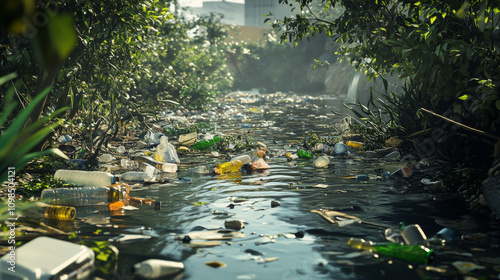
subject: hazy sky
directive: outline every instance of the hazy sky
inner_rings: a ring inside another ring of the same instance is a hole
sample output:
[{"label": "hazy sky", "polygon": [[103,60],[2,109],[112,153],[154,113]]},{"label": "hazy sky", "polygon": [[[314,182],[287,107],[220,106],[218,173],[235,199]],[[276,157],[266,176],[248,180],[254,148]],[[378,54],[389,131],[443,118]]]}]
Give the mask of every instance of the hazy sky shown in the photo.
[{"label": "hazy sky", "polygon": [[[207,1],[205,2],[222,1],[220,0],[178,0],[179,4],[182,6],[195,6],[200,7],[202,6],[202,2]],[[229,1],[226,2],[243,3],[244,3],[244,0],[231,0]]]}]

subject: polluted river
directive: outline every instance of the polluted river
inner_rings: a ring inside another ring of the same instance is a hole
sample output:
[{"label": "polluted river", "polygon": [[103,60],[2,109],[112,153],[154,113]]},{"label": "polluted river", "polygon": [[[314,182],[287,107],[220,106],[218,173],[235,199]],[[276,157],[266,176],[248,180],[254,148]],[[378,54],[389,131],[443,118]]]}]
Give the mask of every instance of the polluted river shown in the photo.
[{"label": "polluted river", "polygon": [[[211,124],[211,128],[197,132],[197,141],[215,136],[252,139],[253,149],[266,150],[265,160],[269,168],[258,170],[241,170],[228,174],[216,175],[212,173],[216,166],[250,150],[238,150],[234,145],[218,150],[209,147],[202,150],[178,154],[180,163],[175,173],[159,173],[144,182],[121,180],[130,186],[130,196],[156,200],[154,204],[131,207],[120,213],[81,211],[73,223],[62,230],[76,230],[81,238],[109,241],[118,251],[115,270],[104,276],[97,271],[92,274],[105,279],[145,279],[132,273],[134,265],[151,258],[183,263],[183,270],[159,279],[461,279],[498,279],[500,275],[500,223],[491,216],[477,214],[467,209],[467,204],[456,196],[442,191],[439,184],[428,185],[435,167],[421,158],[407,157],[390,149],[365,153],[351,144],[346,151],[337,152],[333,146],[308,149],[313,158],[296,157],[305,137],[314,133],[321,139],[330,138],[340,142],[358,140],[342,138],[347,128],[342,100],[329,96],[305,96],[280,93],[266,94],[250,91],[230,93],[203,112],[175,109],[165,110],[153,132],[164,133],[178,150],[180,137],[168,135],[168,129],[186,123],[205,122]],[[139,148],[137,142],[145,140],[141,136],[131,134],[130,140],[109,145],[107,152],[116,157],[112,162],[100,163],[100,169],[115,175],[139,170],[126,164],[137,156],[154,153],[155,147]],[[388,253],[365,250],[355,246],[360,239],[377,243],[414,243],[412,250]],[[414,260],[410,257],[417,250],[425,250],[425,259]],[[320,166],[314,162],[323,154],[329,159]],[[125,146],[125,153],[115,152],[118,145]],[[405,166],[411,166],[409,170],[400,170]]]}]

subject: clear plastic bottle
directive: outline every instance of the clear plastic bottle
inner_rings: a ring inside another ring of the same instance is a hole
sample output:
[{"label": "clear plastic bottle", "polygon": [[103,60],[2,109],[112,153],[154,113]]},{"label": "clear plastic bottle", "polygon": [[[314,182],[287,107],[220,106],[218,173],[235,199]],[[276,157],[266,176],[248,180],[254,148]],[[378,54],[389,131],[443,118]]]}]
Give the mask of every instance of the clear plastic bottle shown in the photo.
[{"label": "clear plastic bottle", "polygon": [[241,155],[231,158],[231,160],[229,161],[238,160],[244,165],[247,164],[250,164],[252,161],[251,157],[248,155],[242,154],[244,155]]},{"label": "clear plastic bottle", "polygon": [[230,173],[237,172],[241,169],[242,165],[243,165],[241,161],[237,160],[233,160],[235,161],[231,161],[223,163],[217,166],[216,165],[215,172],[217,174],[226,174]]},{"label": "clear plastic bottle", "polygon": [[130,181],[143,182],[148,178],[151,176],[146,172],[138,171],[130,171],[116,176],[121,179],[119,180],[121,181]]},{"label": "clear plastic bottle", "polygon": [[348,246],[354,248],[358,249],[367,250],[387,256],[392,257],[411,262],[427,264],[431,263],[434,258],[434,254],[433,250],[420,245],[410,245],[395,243],[385,242],[387,243],[376,243],[369,241],[365,241],[364,239],[350,238],[347,243]]},{"label": "clear plastic bottle", "polygon": [[183,263],[179,262],[169,261],[157,259],[151,259],[135,264],[132,269],[132,272],[137,275],[147,278],[156,278],[168,276],[182,271],[184,267]]},{"label": "clear plastic bottle", "polygon": [[160,145],[158,145],[157,150],[154,155],[153,157],[158,161],[163,162],[180,162],[176,151],[174,146],[170,143],[169,144],[168,139],[165,135],[160,138]]},{"label": "clear plastic bottle", "polygon": [[[263,158],[265,156],[265,152],[262,150],[251,150],[251,151],[241,154],[230,159],[231,160],[240,160],[239,157],[248,156],[250,157],[250,162],[247,163],[253,162],[259,159],[259,158]],[[242,161],[243,163],[244,164],[248,164],[246,163]]]},{"label": "clear plastic bottle", "polygon": [[74,206],[104,205],[105,205],[119,201],[126,201],[127,195],[128,197],[127,190],[123,187],[115,186],[117,187],[87,187],[65,188],[58,188],[46,189],[42,191],[41,196],[42,199],[46,199],[48,203],[57,205]]},{"label": "clear plastic bottle", "polygon": [[116,183],[118,181],[116,176],[106,172],[96,171],[65,170],[61,169],[56,171],[54,175],[54,179],[60,179],[69,183],[77,185],[86,187],[95,186],[109,186]]}]

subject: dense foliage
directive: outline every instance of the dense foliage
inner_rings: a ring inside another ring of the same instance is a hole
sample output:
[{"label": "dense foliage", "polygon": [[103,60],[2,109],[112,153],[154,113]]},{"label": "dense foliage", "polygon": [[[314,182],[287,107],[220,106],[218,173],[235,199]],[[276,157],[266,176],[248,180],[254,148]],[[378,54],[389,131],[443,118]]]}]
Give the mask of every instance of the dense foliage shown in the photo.
[{"label": "dense foliage", "polygon": [[[495,137],[476,139],[457,130],[457,126],[432,115],[422,113],[419,109],[425,108],[466,125],[495,135],[499,134],[500,91],[499,86],[500,55],[498,47],[500,37],[499,22],[500,16],[499,1],[436,1],[432,0],[414,1],[407,0],[395,1],[378,0],[374,1],[354,0],[326,1],[298,0],[302,12],[273,25],[283,31],[282,42],[296,42],[323,33],[336,39],[340,46],[337,52],[370,77],[375,78],[386,73],[397,73],[407,81],[404,96],[385,95],[390,106],[381,105],[387,100],[379,100],[379,108],[383,108],[382,113],[390,115],[392,121],[401,124],[399,134],[406,135],[425,129],[432,129],[425,142],[415,140],[415,146],[428,156],[440,149],[450,156],[466,158],[474,151],[470,150],[457,152],[460,148],[453,139],[464,143],[464,139],[472,143],[461,147],[481,146],[483,151],[479,157],[492,154]],[[320,14],[313,11],[319,1],[323,9]],[[279,0],[283,5],[293,1]],[[405,105],[400,107],[393,104]]]},{"label": "dense foliage", "polygon": [[[57,111],[65,106],[69,107],[58,120],[66,129],[75,130],[91,154],[96,154],[109,135],[115,135],[124,121],[145,121],[144,114],[154,115],[170,104],[201,108],[205,102],[232,85],[232,78],[225,65],[224,50],[219,45],[226,36],[217,17],[213,16],[192,20],[176,17],[169,11],[170,1],[147,0],[103,1],[88,0],[80,1],[38,1],[31,0],[19,1],[10,0],[1,2],[2,32],[0,39],[0,76],[16,72],[18,78],[14,88],[19,104],[11,116],[16,116],[19,111],[50,85],[52,90],[37,105],[26,120],[25,127],[35,122],[45,114]],[[0,89],[3,95],[11,83]],[[41,138],[39,148],[47,140]],[[8,105],[3,97],[3,106]],[[196,29],[205,32],[191,32]]]}]

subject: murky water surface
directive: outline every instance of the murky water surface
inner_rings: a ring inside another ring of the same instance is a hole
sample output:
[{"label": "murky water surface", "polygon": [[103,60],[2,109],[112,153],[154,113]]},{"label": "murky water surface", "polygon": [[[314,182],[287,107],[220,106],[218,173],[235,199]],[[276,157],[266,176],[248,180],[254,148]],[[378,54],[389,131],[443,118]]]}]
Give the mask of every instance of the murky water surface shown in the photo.
[{"label": "murky water surface", "polygon": [[[271,168],[265,172],[252,174],[243,173],[239,178],[226,178],[192,173],[188,169],[203,165],[211,167],[226,160],[211,157],[210,152],[180,157],[183,162],[204,162],[193,165],[181,165],[176,179],[166,185],[134,185],[132,196],[154,198],[162,202],[162,210],[156,210],[151,206],[143,206],[134,211],[127,211],[125,216],[112,216],[111,221],[118,229],[102,229],[112,235],[119,233],[148,235],[151,239],[116,244],[120,252],[118,274],[129,275],[128,269],[135,263],[150,258],[159,258],[184,262],[185,272],[177,277],[185,279],[447,279],[467,279],[451,264],[456,261],[472,262],[485,267],[468,273],[470,277],[498,278],[499,272],[499,225],[495,221],[469,213],[464,203],[440,193],[429,192],[417,183],[410,184],[402,180],[373,180],[361,182],[341,177],[363,174],[381,175],[382,171],[394,171],[404,163],[396,161],[368,160],[355,153],[349,157],[332,156],[329,168],[314,168],[312,160],[287,161],[284,152],[297,150],[297,141],[309,132],[326,135],[336,131],[335,125],[342,117],[331,112],[343,112],[340,100],[324,97],[318,98],[285,96],[253,96],[248,94],[229,97],[220,103],[216,110],[219,114],[208,113],[209,118],[218,119],[218,131],[224,134],[246,134],[265,143],[274,155],[268,162]],[[415,264],[359,251],[348,247],[346,242],[351,236],[384,242],[384,228],[357,223],[341,226],[329,223],[319,215],[310,211],[321,209],[336,210],[379,225],[395,227],[401,222],[420,225],[429,238],[444,227],[456,228],[465,239],[445,246],[433,246],[436,252],[435,262],[428,266]],[[175,238],[193,231],[223,229],[225,220],[245,220],[245,228],[240,230],[246,237],[222,241],[220,246],[195,248]],[[303,232],[303,238],[287,238],[283,234]],[[205,264],[214,261],[225,263],[225,267],[214,268]],[[270,207],[273,200],[281,204],[277,207]],[[249,108],[261,109],[265,113],[257,113]]]}]

